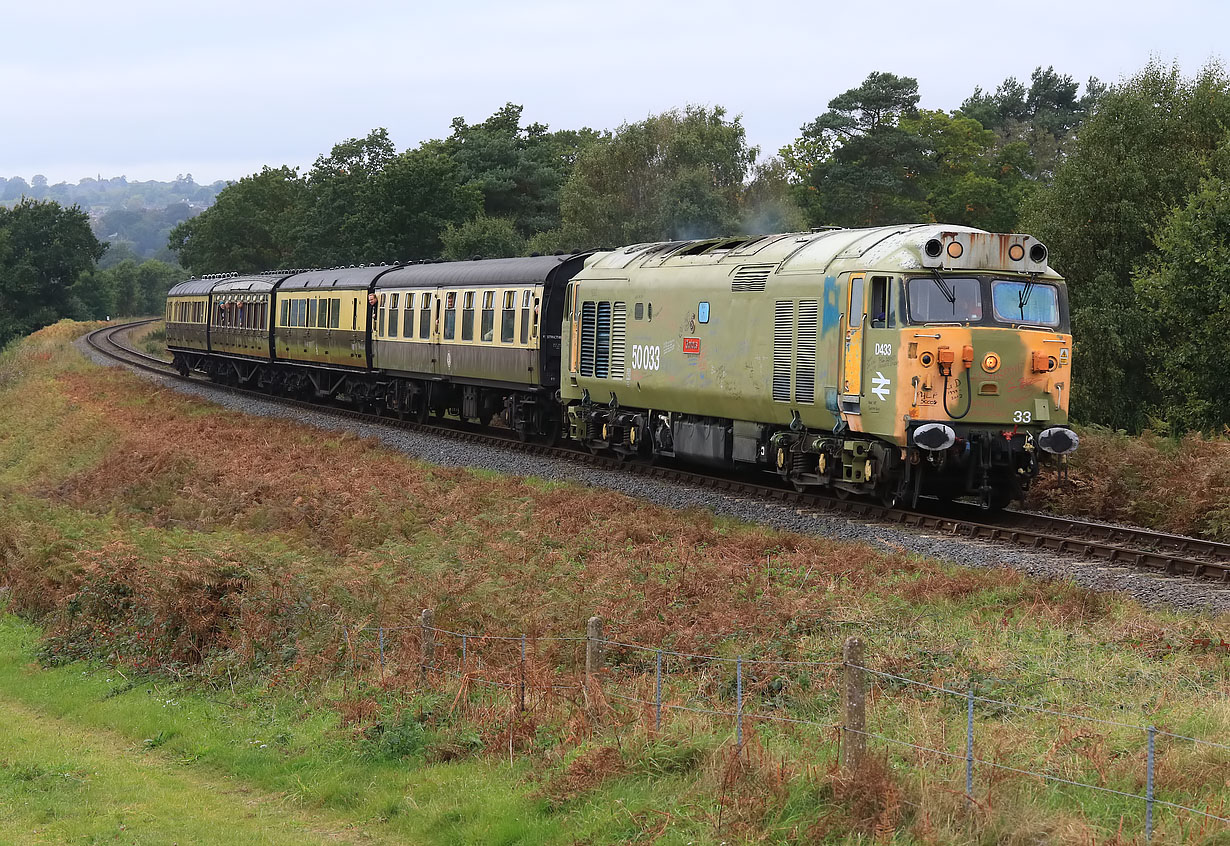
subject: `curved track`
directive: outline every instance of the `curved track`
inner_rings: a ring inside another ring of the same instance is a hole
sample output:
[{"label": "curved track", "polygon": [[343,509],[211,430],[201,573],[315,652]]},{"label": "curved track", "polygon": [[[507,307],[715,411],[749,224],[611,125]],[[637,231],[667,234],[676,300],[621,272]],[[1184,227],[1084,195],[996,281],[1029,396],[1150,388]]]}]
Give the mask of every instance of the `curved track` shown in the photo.
[{"label": "curved track", "polygon": [[1230,544],[1130,527],[1124,527],[1056,516],[1008,510],[991,517],[974,507],[957,504],[941,510],[907,510],[858,499],[841,499],[821,493],[795,492],[744,477],[714,476],[688,469],[624,461],[611,457],[591,454],[578,448],[523,443],[497,429],[477,430],[460,426],[420,424],[333,406],[320,405],[212,383],[204,379],[180,376],[165,360],[134,350],[116,338],[155,320],[146,320],[98,329],[86,335],[86,343],[97,352],[120,363],[167,377],[209,386],[219,391],[250,394],[269,401],[410,430],[421,430],[465,441],[486,443],[652,477],[712,488],[739,495],[868,520],[882,521],[996,543],[1008,543],[1124,566],[1132,566],[1230,583]]}]

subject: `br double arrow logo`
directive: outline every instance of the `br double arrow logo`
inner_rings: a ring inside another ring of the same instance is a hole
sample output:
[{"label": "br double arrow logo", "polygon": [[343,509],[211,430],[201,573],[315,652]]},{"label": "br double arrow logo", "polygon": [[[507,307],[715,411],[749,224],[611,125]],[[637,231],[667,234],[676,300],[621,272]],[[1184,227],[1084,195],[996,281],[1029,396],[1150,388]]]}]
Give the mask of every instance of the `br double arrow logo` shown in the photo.
[{"label": "br double arrow logo", "polygon": [[873,386],[871,390],[881,401],[886,400],[890,392],[889,388],[891,384],[890,379],[886,378],[881,372],[877,371],[875,377],[872,381]]}]

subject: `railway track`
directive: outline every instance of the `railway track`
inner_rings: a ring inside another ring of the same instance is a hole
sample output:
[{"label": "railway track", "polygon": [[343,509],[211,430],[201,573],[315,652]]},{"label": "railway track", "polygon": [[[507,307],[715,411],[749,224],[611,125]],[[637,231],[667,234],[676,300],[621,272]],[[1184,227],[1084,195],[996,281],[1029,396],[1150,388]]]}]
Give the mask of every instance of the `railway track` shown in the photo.
[{"label": "railway track", "polygon": [[116,338],[154,321],[147,320],[98,329],[86,335],[86,343],[95,351],[122,364],[181,381],[203,384],[220,391],[251,395],[272,402],[403,429],[424,431],[468,442],[490,444],[654,478],[700,486],[740,496],[865,520],[874,520],[991,543],[1007,543],[1118,566],[1128,566],[1173,575],[1230,582],[1230,544],[1136,528],[1012,510],[991,516],[962,503],[935,510],[894,508],[861,499],[843,499],[820,493],[798,492],[752,480],[711,475],[678,467],[631,462],[570,447],[523,443],[513,435],[449,425],[422,424],[335,406],[327,406],[215,383],[194,376],[182,377],[164,360],[131,348]]}]

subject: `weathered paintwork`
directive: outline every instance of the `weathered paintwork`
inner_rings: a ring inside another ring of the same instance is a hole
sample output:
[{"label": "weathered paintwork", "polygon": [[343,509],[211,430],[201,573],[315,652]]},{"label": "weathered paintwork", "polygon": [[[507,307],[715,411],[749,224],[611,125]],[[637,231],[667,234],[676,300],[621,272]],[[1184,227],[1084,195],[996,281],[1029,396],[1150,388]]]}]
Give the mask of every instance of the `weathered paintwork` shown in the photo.
[{"label": "weathered paintwork", "polygon": [[[1067,421],[1071,351],[1063,280],[1045,264],[1045,249],[1028,236],[992,234],[958,227],[919,225],[698,242],[639,245],[594,256],[573,279],[563,342],[569,354],[563,368],[562,395],[566,402],[670,412],[727,422],[747,421],[799,432],[853,432],[905,448],[916,425],[935,420],[966,431],[972,427],[1031,433]],[[928,323],[911,312],[907,286],[912,278],[929,287],[935,274],[983,289],[981,312]],[[1041,300],[1054,296],[1060,310],[1054,326],[1032,326],[995,317],[991,281],[1032,285]],[[609,366],[604,378],[585,356],[591,347],[601,357],[603,344],[595,339],[607,324],[586,316],[594,306],[627,311],[622,334],[611,320]]]}]

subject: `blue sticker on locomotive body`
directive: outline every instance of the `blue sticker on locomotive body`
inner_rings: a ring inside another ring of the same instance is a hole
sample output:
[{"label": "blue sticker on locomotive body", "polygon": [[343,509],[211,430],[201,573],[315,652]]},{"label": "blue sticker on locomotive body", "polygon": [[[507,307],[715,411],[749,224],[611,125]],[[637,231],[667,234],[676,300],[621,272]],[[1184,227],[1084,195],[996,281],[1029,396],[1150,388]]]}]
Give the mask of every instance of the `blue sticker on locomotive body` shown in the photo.
[{"label": "blue sticker on locomotive body", "polygon": [[710,307],[710,303],[706,301],[703,301],[698,304],[698,309],[697,318],[699,323],[704,324],[709,323]]}]

